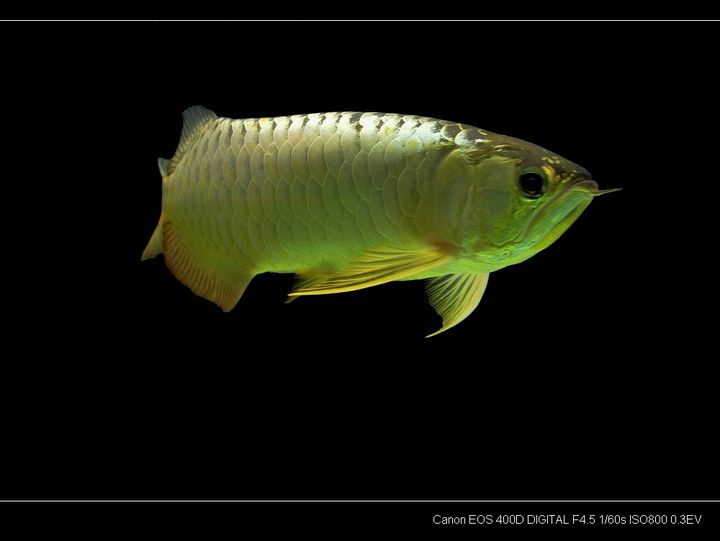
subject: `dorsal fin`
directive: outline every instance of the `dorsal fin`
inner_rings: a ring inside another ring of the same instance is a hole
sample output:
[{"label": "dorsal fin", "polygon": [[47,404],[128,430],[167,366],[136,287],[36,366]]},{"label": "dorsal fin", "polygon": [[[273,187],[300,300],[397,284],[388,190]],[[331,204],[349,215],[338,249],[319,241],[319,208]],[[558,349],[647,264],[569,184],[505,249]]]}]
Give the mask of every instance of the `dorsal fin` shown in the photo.
[{"label": "dorsal fin", "polygon": [[186,152],[204,131],[208,124],[217,118],[214,112],[201,106],[194,106],[185,110],[182,115],[184,121],[180,140],[172,160],[166,160],[161,157],[158,161],[162,176],[170,176]]}]

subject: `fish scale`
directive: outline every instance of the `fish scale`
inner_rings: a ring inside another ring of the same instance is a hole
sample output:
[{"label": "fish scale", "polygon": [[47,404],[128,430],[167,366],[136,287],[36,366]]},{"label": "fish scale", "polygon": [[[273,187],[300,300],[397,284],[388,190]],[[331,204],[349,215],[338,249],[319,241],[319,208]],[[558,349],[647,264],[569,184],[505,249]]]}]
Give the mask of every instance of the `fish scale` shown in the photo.
[{"label": "fish scale", "polygon": [[[196,293],[215,302],[225,310],[233,308],[253,276],[266,272],[293,272],[301,278],[291,296],[344,292],[398,280],[429,278],[428,294],[443,321],[442,331],[455,325],[473,311],[485,289],[489,272],[523,261],[552,243],[577,218],[593,196],[602,193],[582,168],[530,143],[456,123],[419,116],[378,113],[343,112],[242,119],[221,118],[199,106],[184,111],[185,121],[179,147],[171,160],[158,160],[164,181],[161,219],[143,254],[143,260],[163,252],[171,272]],[[526,189],[522,184],[523,175],[533,176]]]},{"label": "fish scale", "polygon": [[[241,259],[249,255],[258,271],[290,272],[317,265],[317,253],[326,255],[348,245],[345,260],[376,242],[399,241],[397,204],[404,214],[412,217],[420,197],[416,185],[421,156],[406,164],[405,155],[422,154],[423,146],[413,135],[413,130],[437,134],[437,121],[406,115],[395,139],[389,129],[398,125],[397,115],[388,115],[388,127],[383,113],[328,113],[288,117],[233,120],[220,118],[207,127],[187,157],[174,170],[171,188],[173,207],[185,207],[185,212],[178,212],[177,228],[186,232],[189,242],[211,246],[217,251],[228,251],[222,239],[231,237]],[[383,183],[382,190],[375,189],[374,180],[386,176],[386,171],[399,174],[395,189],[392,182]],[[313,231],[317,243],[329,243],[328,247],[307,245],[306,227]],[[189,214],[206,217],[196,232],[196,223],[186,218]],[[308,251],[309,257],[289,254],[291,250]],[[301,184],[304,190],[292,191],[293,184]],[[251,215],[260,225],[248,223]],[[233,220],[239,220],[245,227],[234,225]],[[385,200],[391,204],[386,211]]]}]

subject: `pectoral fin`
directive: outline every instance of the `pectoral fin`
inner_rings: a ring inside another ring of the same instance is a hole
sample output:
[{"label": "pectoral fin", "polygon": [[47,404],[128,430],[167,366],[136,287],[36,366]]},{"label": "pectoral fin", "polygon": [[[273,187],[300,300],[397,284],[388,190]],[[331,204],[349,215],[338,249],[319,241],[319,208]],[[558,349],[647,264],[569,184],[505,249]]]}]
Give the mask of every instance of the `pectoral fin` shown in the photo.
[{"label": "pectoral fin", "polygon": [[306,295],[317,295],[347,292],[374,286],[408,277],[448,263],[453,257],[445,252],[438,248],[429,248],[421,250],[408,250],[382,247],[378,249],[366,251],[361,257],[350,262],[347,267],[341,270],[328,273],[308,273],[300,274],[300,279],[295,290],[290,293],[290,297]]},{"label": "pectoral fin", "polygon": [[451,274],[430,280],[427,285],[428,296],[431,304],[436,311],[443,319],[443,325],[439,330],[426,337],[432,337],[453,327],[470,315],[480,302],[488,282],[489,272],[479,274]]}]

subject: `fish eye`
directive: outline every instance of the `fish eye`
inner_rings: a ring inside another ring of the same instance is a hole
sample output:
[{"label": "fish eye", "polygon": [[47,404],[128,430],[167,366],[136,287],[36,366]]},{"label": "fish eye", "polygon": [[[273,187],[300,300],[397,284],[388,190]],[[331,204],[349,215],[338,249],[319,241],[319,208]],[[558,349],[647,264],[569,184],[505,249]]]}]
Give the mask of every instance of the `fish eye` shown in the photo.
[{"label": "fish eye", "polygon": [[545,181],[542,175],[536,172],[525,172],[520,175],[518,180],[520,188],[525,196],[532,199],[536,199],[542,196],[544,192]]}]

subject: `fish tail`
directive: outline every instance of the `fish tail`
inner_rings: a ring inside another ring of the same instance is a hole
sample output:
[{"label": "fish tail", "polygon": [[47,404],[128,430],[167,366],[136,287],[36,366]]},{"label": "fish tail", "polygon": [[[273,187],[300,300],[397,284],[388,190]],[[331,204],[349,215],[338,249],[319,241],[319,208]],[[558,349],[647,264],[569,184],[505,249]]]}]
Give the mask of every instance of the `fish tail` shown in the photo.
[{"label": "fish tail", "polygon": [[166,208],[165,193],[172,181],[171,177],[188,151],[217,117],[213,112],[198,105],[185,110],[183,114],[184,123],[180,140],[173,158],[169,160],[160,158],[158,164],[163,180],[163,193],[162,210],[159,221],[142,255],[142,260],[152,258],[162,253],[167,265],[175,277],[187,286],[195,293],[213,302],[225,311],[229,311],[236,305],[253,276],[251,264],[241,265],[222,263],[209,256],[206,250],[187,236],[187,232],[177,228],[173,221],[172,208]]},{"label": "fish tail", "polygon": [[[161,214],[157,225],[152,234],[150,239],[143,252],[141,257],[141,261],[154,258],[163,252],[163,225],[166,221],[163,211]],[[163,198],[162,205],[164,209],[164,184],[167,177],[167,174],[170,161],[163,158],[158,158],[158,164],[163,180]]]},{"label": "fish tail", "polygon": [[163,229],[164,217],[162,213],[159,222],[151,236],[149,241],[144,250],[141,257],[141,261],[154,258],[163,252]]}]

